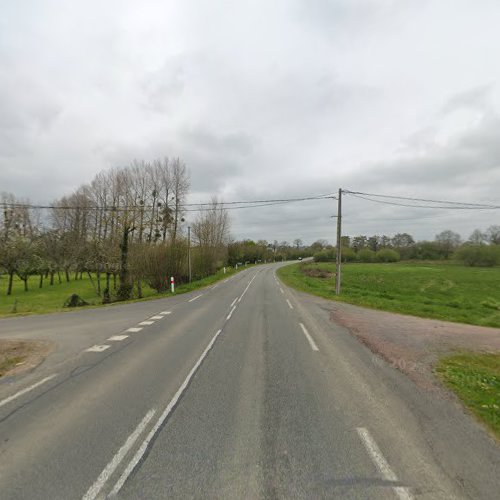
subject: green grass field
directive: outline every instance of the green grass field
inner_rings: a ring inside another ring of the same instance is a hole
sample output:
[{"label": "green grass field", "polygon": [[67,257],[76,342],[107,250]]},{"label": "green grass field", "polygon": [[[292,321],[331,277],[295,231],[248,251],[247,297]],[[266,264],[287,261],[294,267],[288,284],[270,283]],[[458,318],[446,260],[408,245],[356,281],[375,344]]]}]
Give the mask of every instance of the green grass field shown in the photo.
[{"label": "green grass field", "polygon": [[[89,303],[89,307],[101,306],[102,298],[97,295],[91,281],[87,275],[83,275],[83,279],[72,280],[68,283],[64,280],[60,285],[57,279],[53,287],[46,281],[42,289],[38,289],[39,277],[33,276],[29,281],[29,291],[25,293],[23,282],[17,279],[14,280],[13,292],[11,296],[6,295],[8,277],[3,274],[0,278],[0,317],[17,315],[36,314],[72,310],[63,308],[63,304],[70,295],[75,293]],[[221,271],[203,279],[180,285],[176,289],[176,294],[185,293],[209,285],[251,266],[245,266],[236,271],[231,267],[226,268],[226,274]],[[172,296],[170,292],[159,294],[144,283],[142,299],[133,299],[129,302]],[[104,289],[104,281],[102,277],[101,284]]]},{"label": "green grass field", "polygon": [[500,440],[500,354],[467,354],[463,353],[441,359],[436,369],[438,375],[447,387],[453,390],[459,397],[467,408],[488,426]]},{"label": "green grass field", "polygon": [[[342,292],[340,297],[335,296],[335,265],[328,263],[304,263],[287,266],[280,269],[278,273],[285,283],[297,289],[324,297],[367,307],[417,316],[485,326],[500,327],[500,268],[480,268],[466,267],[452,263],[406,263],[384,264],[344,264],[342,271]],[[313,275],[322,273],[323,277]]]}]

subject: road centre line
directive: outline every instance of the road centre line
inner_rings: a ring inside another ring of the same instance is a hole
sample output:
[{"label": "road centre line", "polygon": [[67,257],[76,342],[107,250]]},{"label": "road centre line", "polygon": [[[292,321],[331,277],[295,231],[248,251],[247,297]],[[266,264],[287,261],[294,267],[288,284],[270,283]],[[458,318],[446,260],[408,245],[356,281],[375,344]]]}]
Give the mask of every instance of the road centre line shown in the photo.
[{"label": "road centre line", "polygon": [[147,326],[150,325],[154,324],[154,321],[142,321],[144,322],[140,322],[139,325]]},{"label": "road centre line", "polygon": [[287,303],[291,310],[292,308],[293,310],[293,305],[291,303],[287,298],[286,301]]},{"label": "road centre line", "polygon": [[233,307],[236,302],[238,299],[238,297],[236,297],[231,304],[230,307]]},{"label": "road centre line", "polygon": [[280,287],[280,291],[283,295],[284,294],[284,290]]},{"label": "road centre line", "polygon": [[151,430],[130,462],[114,486],[110,494],[111,497],[117,495],[124,484],[144,455],[150,443],[169,415],[186,389],[190,381],[209,352],[220,334],[223,330],[218,330],[215,334],[186,378],[176,393],[159,418],[155,425]]},{"label": "road centre line", "polygon": [[157,320],[162,319],[165,317],[160,315],[156,315],[149,318],[151,320]]},{"label": "road centre line", "polygon": [[[398,478],[389,465],[379,448],[377,444],[366,428],[356,428],[357,431],[370,457],[384,479],[388,481],[397,482]],[[400,500],[412,500],[413,498],[408,488],[399,486],[394,486],[393,489],[395,493]]]},{"label": "road centre line", "polygon": [[89,489],[84,496],[82,500],[94,500],[98,495],[104,486],[128,452],[157,411],[155,409],[151,409],[145,416],[133,432],[127,439],[125,443],[118,451],[101,473],[96,481]]},{"label": "road centre line", "polygon": [[171,314],[171,311],[163,311],[158,314],[162,315],[167,315]]},{"label": "road centre line", "polygon": [[129,337],[129,335],[114,335],[107,339],[109,341],[121,341]]},{"label": "road centre line", "polygon": [[105,345],[95,345],[87,349],[85,349],[85,352],[102,352],[112,346],[108,345],[104,344]]},{"label": "road centre line", "polygon": [[131,327],[124,331],[129,332],[135,333],[140,331],[144,328],[138,327]]},{"label": "road centre line", "polygon": [[233,313],[236,308],[236,306],[234,306],[227,317],[226,316],[226,320],[229,320],[231,317]]},{"label": "road centre line", "polygon": [[204,294],[201,294],[189,300],[188,301],[188,302],[192,302],[196,300],[202,296]]},{"label": "road centre line", "polygon": [[245,294],[253,281],[257,275],[259,273],[257,272],[250,281],[245,289],[241,295],[238,299],[238,302],[241,302],[242,299]]},{"label": "road centre line", "polygon": [[0,407],[1,407],[16,399],[29,392],[42,385],[52,379],[58,375],[57,373],[51,375],[46,377],[32,385],[26,388],[21,390],[13,395],[8,397],[1,401],[0,402]]},{"label": "road centre line", "polygon": [[309,342],[310,345],[313,351],[319,351],[319,349],[311,336],[304,325],[301,323],[299,323],[304,334]]}]

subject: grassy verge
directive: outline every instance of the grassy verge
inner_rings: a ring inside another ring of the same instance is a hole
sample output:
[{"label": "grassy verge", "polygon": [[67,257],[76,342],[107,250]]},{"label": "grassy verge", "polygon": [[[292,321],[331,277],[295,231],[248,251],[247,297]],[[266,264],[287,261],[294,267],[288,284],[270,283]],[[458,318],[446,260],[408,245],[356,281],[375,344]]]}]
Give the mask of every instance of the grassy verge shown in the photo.
[{"label": "grassy verge", "polygon": [[[76,293],[90,305],[86,307],[101,307],[102,298],[98,296],[92,282],[89,277],[84,275],[82,279],[59,283],[57,281],[54,285],[44,284],[42,289],[38,289],[38,277],[34,276],[29,280],[29,291],[25,292],[21,280],[14,280],[14,287],[12,296],[6,296],[7,282],[7,276],[0,276],[0,317],[34,314],[39,314],[72,310],[63,308],[63,304],[71,294]],[[250,267],[250,265],[237,269],[226,267],[226,274],[221,270],[215,274],[202,279],[180,285],[176,289],[176,295],[189,292],[212,284]],[[120,304],[162,298],[172,296],[171,292],[158,293],[144,283],[143,288],[143,299],[134,298],[126,302],[119,302]],[[104,286],[104,279],[101,284]]]},{"label": "grassy verge", "polygon": [[470,411],[491,430],[496,437],[500,440],[500,354],[459,354],[441,359],[436,368],[437,373],[447,387],[454,391]]},{"label": "grassy verge", "polygon": [[471,268],[453,264],[433,263],[359,264],[343,264],[342,281],[342,293],[340,297],[335,296],[335,265],[328,263],[304,263],[287,266],[278,270],[279,277],[288,285],[300,290],[330,299],[339,300],[353,304],[405,314],[484,326],[500,327],[500,268]]}]

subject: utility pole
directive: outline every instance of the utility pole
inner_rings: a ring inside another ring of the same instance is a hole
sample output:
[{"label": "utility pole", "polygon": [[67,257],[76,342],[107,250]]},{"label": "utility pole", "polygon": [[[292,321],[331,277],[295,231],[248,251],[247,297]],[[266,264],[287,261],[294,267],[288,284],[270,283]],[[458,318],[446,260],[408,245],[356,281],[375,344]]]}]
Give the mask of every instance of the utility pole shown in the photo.
[{"label": "utility pole", "polygon": [[189,281],[190,283],[192,279],[191,262],[191,228],[192,227],[188,226],[188,269]]},{"label": "utility pole", "polygon": [[336,256],[336,276],[335,289],[336,295],[339,295],[341,291],[341,236],[342,207],[342,189],[339,187],[338,196],[337,224],[337,233]]}]

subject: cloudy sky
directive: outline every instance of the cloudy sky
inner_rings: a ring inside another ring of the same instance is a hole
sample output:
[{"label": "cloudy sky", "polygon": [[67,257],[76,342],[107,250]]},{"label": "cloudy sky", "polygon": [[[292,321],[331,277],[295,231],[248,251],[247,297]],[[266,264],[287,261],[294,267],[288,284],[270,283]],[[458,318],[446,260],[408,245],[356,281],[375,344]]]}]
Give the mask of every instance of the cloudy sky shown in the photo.
[{"label": "cloudy sky", "polygon": [[[215,193],[227,201],[308,196],[336,192],[338,188],[381,194],[500,204],[500,3],[496,0],[143,0],[70,0],[0,0],[0,189],[35,202],[47,202],[74,190],[100,170],[129,163],[135,158],[147,160],[166,155],[183,157],[191,173],[191,201],[204,201]],[[423,240],[449,227],[467,237],[473,229],[500,223],[500,211],[462,211],[415,209],[377,204],[347,196],[344,200],[344,234],[392,234],[406,231]],[[334,202],[330,200],[231,212],[233,236],[313,242],[317,238],[334,239]]]}]

